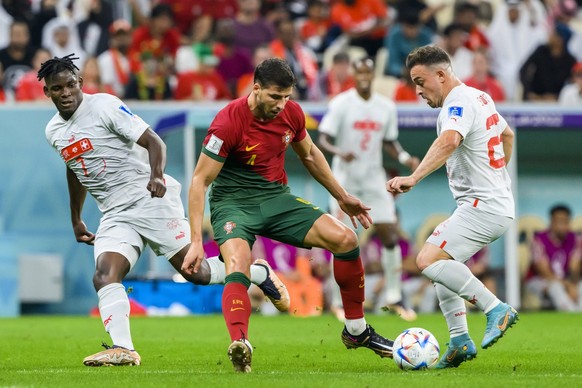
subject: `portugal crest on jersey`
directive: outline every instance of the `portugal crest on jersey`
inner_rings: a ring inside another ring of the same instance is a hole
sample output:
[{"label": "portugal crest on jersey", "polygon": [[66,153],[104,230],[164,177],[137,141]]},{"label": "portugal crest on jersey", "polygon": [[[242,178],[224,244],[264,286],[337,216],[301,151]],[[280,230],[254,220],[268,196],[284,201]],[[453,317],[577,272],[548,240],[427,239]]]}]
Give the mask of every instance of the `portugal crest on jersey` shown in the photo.
[{"label": "portugal crest on jersey", "polygon": [[289,130],[288,129],[282,137],[282,141],[285,145],[285,148],[287,148],[292,139],[292,132]]},{"label": "portugal crest on jersey", "polygon": [[232,233],[234,228],[236,227],[236,223],[229,221],[227,222],[226,222],[223,228],[227,235]]}]

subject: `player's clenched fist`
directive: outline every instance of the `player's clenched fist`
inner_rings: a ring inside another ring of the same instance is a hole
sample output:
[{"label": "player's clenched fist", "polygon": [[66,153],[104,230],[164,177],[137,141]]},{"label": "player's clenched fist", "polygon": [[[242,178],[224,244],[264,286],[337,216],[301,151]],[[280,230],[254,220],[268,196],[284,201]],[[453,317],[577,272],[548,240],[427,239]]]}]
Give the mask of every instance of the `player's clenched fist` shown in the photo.
[{"label": "player's clenched fist", "polygon": [[386,184],[386,188],[389,192],[394,193],[404,193],[409,191],[417,184],[417,180],[411,176],[407,176],[403,177],[398,176],[389,180]]}]

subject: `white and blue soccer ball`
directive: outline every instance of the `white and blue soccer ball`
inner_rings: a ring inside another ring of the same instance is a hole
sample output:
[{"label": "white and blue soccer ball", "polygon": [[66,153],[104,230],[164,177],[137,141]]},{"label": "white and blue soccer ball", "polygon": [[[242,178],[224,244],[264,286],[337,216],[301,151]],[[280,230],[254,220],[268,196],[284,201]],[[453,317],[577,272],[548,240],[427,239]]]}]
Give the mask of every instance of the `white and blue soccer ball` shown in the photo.
[{"label": "white and blue soccer ball", "polygon": [[394,342],[393,349],[393,360],[400,369],[405,370],[414,370],[431,369],[436,365],[439,359],[440,350],[438,342],[432,333],[425,329],[421,328],[409,328],[401,333]]}]

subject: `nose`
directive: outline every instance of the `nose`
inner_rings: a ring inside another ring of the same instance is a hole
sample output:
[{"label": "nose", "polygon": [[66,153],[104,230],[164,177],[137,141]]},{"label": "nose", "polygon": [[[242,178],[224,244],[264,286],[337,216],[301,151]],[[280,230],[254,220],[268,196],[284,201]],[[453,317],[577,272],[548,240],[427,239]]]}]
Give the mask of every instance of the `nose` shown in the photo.
[{"label": "nose", "polygon": [[66,96],[64,97],[71,95],[71,89],[67,87],[64,87],[61,96]]},{"label": "nose", "polygon": [[283,110],[285,105],[286,105],[287,99],[282,99],[277,102],[276,107],[279,111]]},{"label": "nose", "polygon": [[416,88],[416,94],[420,96],[422,96],[422,88],[420,86],[416,85],[415,90]]}]

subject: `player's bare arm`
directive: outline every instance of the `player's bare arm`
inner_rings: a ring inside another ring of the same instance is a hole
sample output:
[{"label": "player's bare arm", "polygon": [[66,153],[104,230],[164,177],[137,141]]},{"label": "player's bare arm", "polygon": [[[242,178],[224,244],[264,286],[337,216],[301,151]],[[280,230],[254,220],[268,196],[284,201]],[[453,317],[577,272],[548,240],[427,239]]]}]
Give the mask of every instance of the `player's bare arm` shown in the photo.
[{"label": "player's bare arm", "polygon": [[337,181],[333,175],[330,167],[322,152],[313,142],[309,134],[307,134],[304,139],[299,142],[292,143],[292,146],[299,158],[310,174],[337,200],[340,207],[350,218],[354,227],[358,227],[355,221],[356,217],[360,223],[364,228],[368,228],[373,221],[367,211],[371,209],[366,206],[358,199],[348,193]]},{"label": "player's bare arm", "polygon": [[83,205],[86,197],[87,191],[85,187],[80,182],[74,172],[67,168],[66,169],[67,179],[70,203],[71,221],[74,233],[77,241],[91,245],[94,243],[95,235],[88,230],[81,217]]},{"label": "player's bare arm", "polygon": [[447,130],[442,132],[440,136],[433,142],[427,153],[413,174],[408,176],[400,176],[390,179],[386,185],[387,190],[393,193],[400,193],[407,192],[419,182],[427,176],[442,166],[450,156],[459,146],[463,139],[460,133],[454,130]]},{"label": "player's bare arm", "polygon": [[163,197],[166,192],[166,187],[163,175],[166,163],[166,145],[156,133],[149,127],[141,136],[138,140],[137,144],[147,149],[149,156],[149,162],[151,170],[150,180],[148,183],[147,188],[150,192],[152,197]]},{"label": "player's bare arm", "polygon": [[188,210],[191,233],[191,243],[182,265],[182,270],[190,274],[197,273],[204,256],[202,230],[205,202],[205,195],[210,185],[215,179],[221,170],[224,164],[213,159],[202,153],[198,161],[194,172],[189,190],[188,201]]},{"label": "player's bare arm", "polygon": [[501,134],[501,141],[502,141],[505,158],[505,164],[507,165],[509,162],[511,158],[513,149],[514,138],[515,138],[514,132],[508,125]]},{"label": "player's bare arm", "polygon": [[391,141],[383,140],[383,146],[384,150],[394,159],[399,161],[399,163],[406,166],[413,172],[415,171],[418,166],[420,162],[419,158],[415,156],[411,156],[408,152],[405,151],[401,145],[398,140]]},{"label": "player's bare arm", "polygon": [[351,162],[352,160],[356,159],[356,155],[351,152],[343,152],[340,148],[335,146],[333,138],[329,135],[324,133],[320,133],[318,141],[319,146],[323,151],[331,154],[340,156],[343,160],[347,162]]}]

